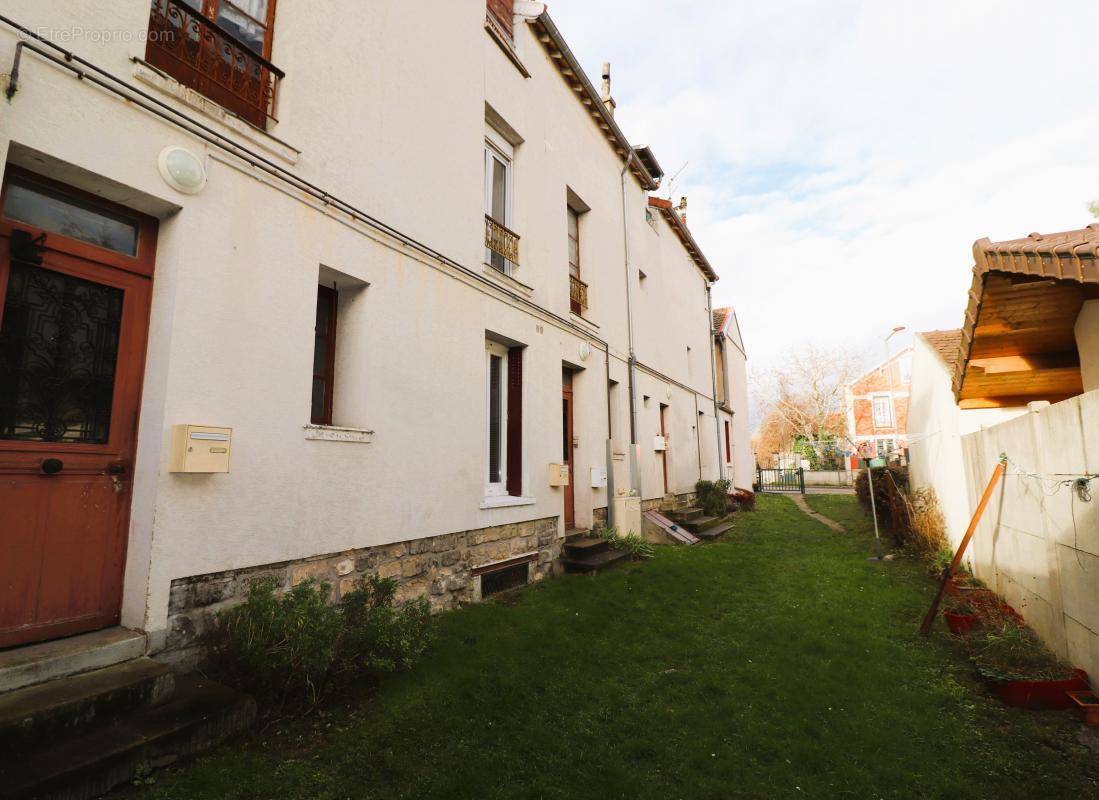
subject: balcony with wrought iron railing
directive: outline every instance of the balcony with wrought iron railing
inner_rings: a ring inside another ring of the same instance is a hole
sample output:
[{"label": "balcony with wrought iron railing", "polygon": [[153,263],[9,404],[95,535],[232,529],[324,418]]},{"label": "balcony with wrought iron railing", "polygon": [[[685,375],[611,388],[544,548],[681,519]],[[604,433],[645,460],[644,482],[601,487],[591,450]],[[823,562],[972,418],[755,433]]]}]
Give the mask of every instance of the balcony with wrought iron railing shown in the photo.
[{"label": "balcony with wrought iron railing", "polygon": [[570,274],[570,308],[573,313],[578,314],[582,314],[584,309],[588,308],[588,285],[577,277]]},{"label": "balcony with wrought iron railing", "polygon": [[252,49],[181,0],[152,0],[146,58],[150,64],[258,127],[265,128],[268,120],[274,120],[278,84],[284,73]]},{"label": "balcony with wrought iron railing", "polygon": [[[503,267],[495,263],[498,259],[514,267],[519,266],[519,235],[486,214],[485,219],[485,247],[499,258],[494,260],[493,266]],[[503,271],[510,271],[508,268]]]}]

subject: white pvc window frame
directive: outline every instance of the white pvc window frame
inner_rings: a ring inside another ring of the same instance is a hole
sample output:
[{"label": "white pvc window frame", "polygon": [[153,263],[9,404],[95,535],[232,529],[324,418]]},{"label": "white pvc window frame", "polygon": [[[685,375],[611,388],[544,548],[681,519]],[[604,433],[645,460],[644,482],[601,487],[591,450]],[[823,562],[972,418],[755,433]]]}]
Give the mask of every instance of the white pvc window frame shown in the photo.
[{"label": "white pvc window frame", "polygon": [[[484,154],[484,201],[485,213],[509,229],[513,229],[514,165],[514,148],[490,127],[486,127]],[[504,185],[503,220],[499,219],[493,215],[493,205],[494,167],[498,163],[504,168]],[[514,271],[516,264],[492,252],[487,246],[485,252],[485,264],[510,276]]]},{"label": "white pvc window frame", "polygon": [[[508,348],[497,342],[486,340],[485,347],[485,470],[485,497],[495,497],[507,495],[508,388]],[[492,470],[493,462],[493,444],[491,435],[493,400],[492,374],[495,367],[499,369],[498,397],[499,427],[499,435],[496,444],[497,469],[495,477]],[[493,358],[500,359],[494,364]]]}]

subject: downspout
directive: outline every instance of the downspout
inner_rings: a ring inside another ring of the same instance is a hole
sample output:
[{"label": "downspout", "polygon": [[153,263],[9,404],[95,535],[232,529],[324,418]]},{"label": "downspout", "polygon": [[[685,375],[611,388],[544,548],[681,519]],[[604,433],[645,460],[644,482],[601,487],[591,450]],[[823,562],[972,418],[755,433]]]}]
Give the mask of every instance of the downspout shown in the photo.
[{"label": "downspout", "polygon": [[620,175],[622,199],[625,277],[626,283],[626,299],[628,342],[628,377],[631,445],[630,456],[631,489],[639,498],[641,494],[641,481],[639,461],[638,422],[638,414],[636,392],[636,359],[634,339],[634,325],[632,309],[632,278],[628,229],[627,176],[631,164],[635,157],[635,148],[631,145]]},{"label": "downspout", "polygon": [[722,441],[716,380],[716,367],[717,349],[715,345],[715,333],[713,325],[712,292],[712,282],[707,280],[706,287],[708,323],[708,337],[711,356],[711,371],[712,393],[714,411],[716,452],[718,468],[718,474],[720,481],[725,478],[724,460],[721,447]]},{"label": "downspout", "polygon": [[605,347],[605,387],[607,414],[607,431],[605,461],[605,465],[607,480],[606,492],[607,498],[607,527],[613,529],[617,527],[616,515],[614,505],[615,490],[613,464],[613,439],[610,369],[609,343]]}]

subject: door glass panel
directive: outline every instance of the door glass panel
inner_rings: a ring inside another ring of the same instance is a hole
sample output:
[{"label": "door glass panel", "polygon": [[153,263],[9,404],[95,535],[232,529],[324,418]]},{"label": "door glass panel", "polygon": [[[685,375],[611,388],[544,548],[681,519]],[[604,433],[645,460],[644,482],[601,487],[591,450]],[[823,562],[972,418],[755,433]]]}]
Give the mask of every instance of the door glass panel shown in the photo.
[{"label": "door glass panel", "polygon": [[502,373],[503,361],[501,357],[496,355],[489,355],[489,483],[500,483],[502,472],[503,407],[502,398]]},{"label": "door glass panel", "polygon": [[8,218],[45,230],[128,255],[136,255],[137,249],[138,226],[135,222],[122,216],[100,209],[71,197],[41,187],[9,181],[3,214]]},{"label": "door glass panel", "polygon": [[506,213],[506,186],[507,182],[506,167],[499,159],[492,158],[492,172],[490,216],[499,223],[505,225],[507,224]]},{"label": "door glass panel", "polygon": [[246,45],[256,53],[262,56],[264,54],[265,32],[264,22],[267,16],[267,0],[238,0],[234,3],[223,0],[218,6],[217,25]]},{"label": "door glass panel", "polygon": [[12,261],[0,328],[0,439],[33,441],[101,444],[108,442],[124,295],[122,290],[19,262]]},{"label": "door glass panel", "polygon": [[563,441],[562,458],[566,463],[571,461],[570,434],[569,427],[569,400],[564,398],[562,406],[563,412],[562,419]]}]

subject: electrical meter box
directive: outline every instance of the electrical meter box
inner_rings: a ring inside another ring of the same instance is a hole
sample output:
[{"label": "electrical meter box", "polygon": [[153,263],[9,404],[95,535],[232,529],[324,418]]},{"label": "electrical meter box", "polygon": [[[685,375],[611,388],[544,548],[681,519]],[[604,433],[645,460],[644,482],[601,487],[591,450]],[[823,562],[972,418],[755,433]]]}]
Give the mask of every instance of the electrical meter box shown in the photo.
[{"label": "electrical meter box", "polygon": [[559,463],[550,463],[548,466],[549,486],[554,487],[569,486],[569,477],[567,464]]},{"label": "electrical meter box", "polygon": [[169,465],[169,471],[177,473],[229,473],[232,432],[232,428],[184,424],[173,426],[172,431]]},{"label": "electrical meter box", "polygon": [[592,467],[590,470],[590,484],[591,488],[607,488],[607,471],[604,469],[596,467]]}]

